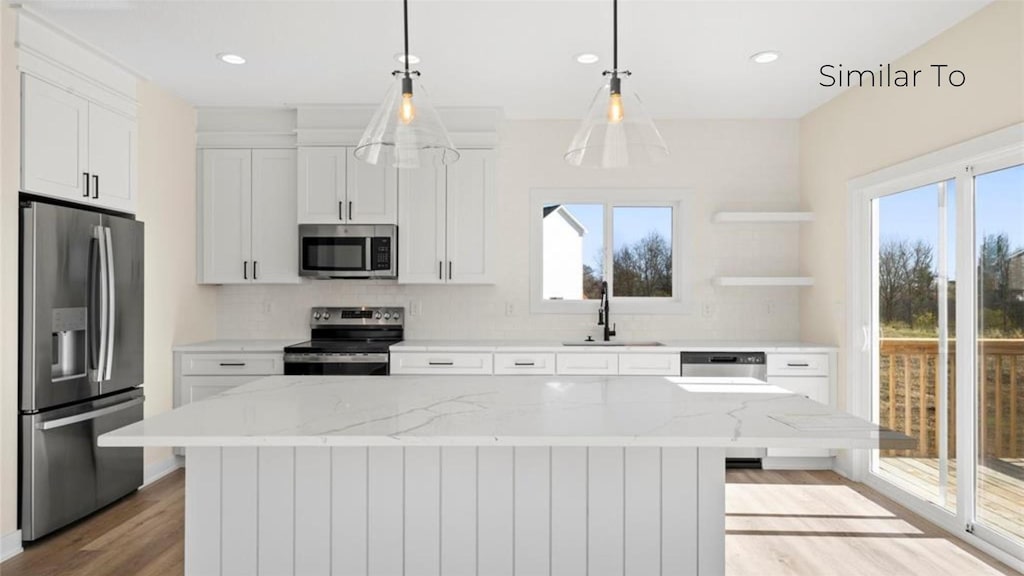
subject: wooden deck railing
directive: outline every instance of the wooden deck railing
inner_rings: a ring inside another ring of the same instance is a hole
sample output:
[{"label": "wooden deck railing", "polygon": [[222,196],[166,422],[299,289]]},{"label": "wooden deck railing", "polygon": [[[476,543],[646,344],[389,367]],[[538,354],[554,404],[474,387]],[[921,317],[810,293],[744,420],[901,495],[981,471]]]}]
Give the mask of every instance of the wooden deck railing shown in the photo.
[{"label": "wooden deck railing", "polygon": [[[955,339],[948,342],[948,406],[942,406],[938,388],[938,372],[939,348],[937,339],[910,339],[895,338],[881,340],[879,371],[879,416],[882,424],[918,438],[918,449],[909,451],[886,451],[885,454],[930,458],[939,457],[939,415],[944,410],[948,411],[948,435],[949,457],[955,457],[956,403],[956,389]],[[980,450],[984,456],[999,458],[1024,458],[1024,426],[1018,421],[1024,413],[1024,339],[982,339],[979,344],[978,365],[981,387],[978,399],[978,411],[983,415],[980,440]]]}]

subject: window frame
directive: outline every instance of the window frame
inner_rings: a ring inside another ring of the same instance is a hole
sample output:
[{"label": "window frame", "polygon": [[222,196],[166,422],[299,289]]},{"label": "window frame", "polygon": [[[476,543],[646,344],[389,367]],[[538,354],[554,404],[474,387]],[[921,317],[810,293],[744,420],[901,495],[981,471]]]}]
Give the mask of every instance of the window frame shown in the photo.
[{"label": "window frame", "polygon": [[[529,219],[530,233],[530,285],[532,313],[569,314],[595,314],[597,307],[597,300],[546,300],[543,296],[543,208],[552,204],[602,204],[604,213],[604,248],[603,261],[609,284],[614,312],[626,314],[685,314],[688,310],[683,297],[683,262],[691,244],[683,244],[683,224],[686,220],[686,189],[572,188],[536,188],[531,190]],[[668,207],[672,209],[672,297],[615,297],[614,292],[613,248],[614,236],[614,211],[615,207]]]}]

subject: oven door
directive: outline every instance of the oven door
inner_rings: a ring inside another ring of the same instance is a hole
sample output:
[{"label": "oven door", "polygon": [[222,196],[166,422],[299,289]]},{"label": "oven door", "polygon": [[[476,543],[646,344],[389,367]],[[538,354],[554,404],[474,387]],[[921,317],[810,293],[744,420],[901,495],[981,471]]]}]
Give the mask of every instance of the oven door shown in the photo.
[{"label": "oven door", "polygon": [[387,353],[371,353],[369,354],[284,354],[284,375],[389,375],[389,357]]},{"label": "oven door", "polygon": [[335,278],[353,277],[358,278],[370,277],[370,238],[362,236],[330,236],[300,235],[300,275],[308,277]]}]

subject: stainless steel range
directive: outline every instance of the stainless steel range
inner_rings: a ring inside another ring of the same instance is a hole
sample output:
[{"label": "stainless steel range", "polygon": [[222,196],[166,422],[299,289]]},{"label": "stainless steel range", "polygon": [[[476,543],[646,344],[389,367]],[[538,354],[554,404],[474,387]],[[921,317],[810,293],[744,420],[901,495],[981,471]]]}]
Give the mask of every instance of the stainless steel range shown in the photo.
[{"label": "stainless steel range", "polygon": [[404,309],[392,307],[369,308],[365,307],[317,307],[310,311],[311,340],[284,348],[284,369],[286,375],[387,375],[389,371],[389,346],[404,340]]}]

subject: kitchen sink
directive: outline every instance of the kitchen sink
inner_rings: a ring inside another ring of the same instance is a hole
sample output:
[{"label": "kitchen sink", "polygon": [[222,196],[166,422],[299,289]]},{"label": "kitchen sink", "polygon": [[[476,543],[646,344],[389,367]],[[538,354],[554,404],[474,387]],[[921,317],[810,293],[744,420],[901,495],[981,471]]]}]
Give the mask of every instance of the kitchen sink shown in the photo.
[{"label": "kitchen sink", "polygon": [[563,342],[563,346],[576,346],[613,347],[650,347],[663,346],[663,344],[659,342],[648,341],[642,342],[610,341],[611,342],[595,341],[574,341],[570,342]]}]

